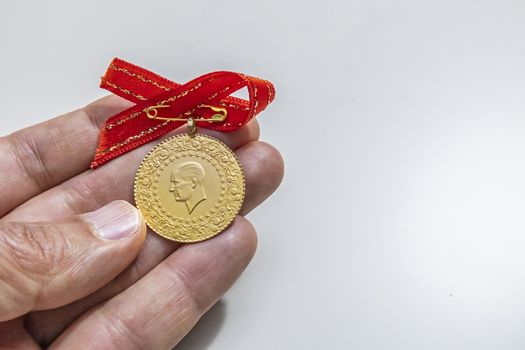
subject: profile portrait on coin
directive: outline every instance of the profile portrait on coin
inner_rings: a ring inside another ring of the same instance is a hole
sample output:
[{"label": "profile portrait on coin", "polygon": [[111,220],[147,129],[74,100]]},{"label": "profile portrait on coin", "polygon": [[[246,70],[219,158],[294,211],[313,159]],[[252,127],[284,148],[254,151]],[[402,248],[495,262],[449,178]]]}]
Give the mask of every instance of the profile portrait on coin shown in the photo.
[{"label": "profile portrait on coin", "polygon": [[198,205],[207,199],[207,198],[203,182],[205,177],[205,172],[203,167],[199,163],[192,161],[186,161],[176,166],[172,171],[170,179],[171,183],[170,190],[174,195],[176,202],[184,202],[190,215]]}]

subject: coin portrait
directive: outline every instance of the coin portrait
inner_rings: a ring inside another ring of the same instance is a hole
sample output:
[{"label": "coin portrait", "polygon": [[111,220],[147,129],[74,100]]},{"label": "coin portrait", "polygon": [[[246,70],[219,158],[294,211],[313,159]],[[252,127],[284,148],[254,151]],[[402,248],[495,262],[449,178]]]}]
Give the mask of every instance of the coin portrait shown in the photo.
[{"label": "coin portrait", "polygon": [[155,232],[168,239],[180,242],[195,242],[210,238],[224,230],[233,220],[238,213],[244,200],[245,186],[242,169],[234,153],[223,143],[210,137],[198,134],[194,137],[184,135],[171,138],[156,146],[144,159],[137,172],[135,183],[135,201],[150,228]]},{"label": "coin portrait", "polygon": [[203,201],[207,199],[203,182],[205,177],[205,172],[203,166],[196,162],[192,161],[187,161],[178,166],[172,171],[170,180],[171,182],[170,192],[174,194],[176,201],[185,203],[189,214],[193,213],[194,208]]}]

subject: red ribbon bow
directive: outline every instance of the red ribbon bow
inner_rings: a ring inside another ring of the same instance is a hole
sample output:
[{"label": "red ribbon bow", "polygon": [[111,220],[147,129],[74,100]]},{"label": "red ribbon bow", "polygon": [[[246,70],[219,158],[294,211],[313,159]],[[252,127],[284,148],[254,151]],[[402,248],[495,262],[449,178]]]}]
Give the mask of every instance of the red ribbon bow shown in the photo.
[{"label": "red ribbon bow", "polygon": [[[275,94],[274,86],[268,81],[239,73],[222,71],[206,74],[182,85],[169,80],[147,70],[117,58],[114,58],[102,79],[101,87],[136,104],[135,105],[109,118],[101,130],[98,149],[90,167],[95,168],[112,159],[154,140],[184,124],[189,117],[195,118],[197,126],[226,132],[240,128],[262,111],[273,101]],[[249,101],[229,95],[246,86],[248,91]]]}]

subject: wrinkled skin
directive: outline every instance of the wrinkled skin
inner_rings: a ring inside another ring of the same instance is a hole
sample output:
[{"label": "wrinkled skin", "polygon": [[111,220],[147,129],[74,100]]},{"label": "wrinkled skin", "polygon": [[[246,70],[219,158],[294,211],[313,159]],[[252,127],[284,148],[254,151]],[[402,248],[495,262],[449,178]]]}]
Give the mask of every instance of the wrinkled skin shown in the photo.
[{"label": "wrinkled skin", "polygon": [[109,116],[128,107],[130,103],[114,96],[108,96],[76,111],[0,138],[0,268],[0,349],[38,349],[42,347],[53,349],[169,349],[178,343],[213,304],[222,296],[244,269],[254,254],[257,239],[254,228],[243,216],[263,202],[280,184],[283,174],[283,161],[277,150],[268,144],[259,141],[259,128],[256,120],[234,132],[226,134],[209,131],[201,131],[221,140],[234,150],[245,170],[246,182],[246,198],[240,214],[226,231],[208,241],[187,245],[180,245],[166,240],[148,231],[140,214],[131,204],[134,173],[143,157],[160,139],[124,155],[95,170],[90,170],[89,165],[95,151],[100,127]]}]

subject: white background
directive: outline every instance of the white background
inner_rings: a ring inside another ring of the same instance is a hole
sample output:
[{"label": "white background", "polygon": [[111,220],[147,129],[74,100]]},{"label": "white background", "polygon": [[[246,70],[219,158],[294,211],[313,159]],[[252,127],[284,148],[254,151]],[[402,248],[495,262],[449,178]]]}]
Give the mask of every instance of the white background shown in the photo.
[{"label": "white background", "polygon": [[212,70],[233,70],[270,79],[277,87],[277,101],[261,115],[262,137],[280,149],[286,161],[286,175],[280,191],[249,217],[259,230],[260,246],[254,261],[236,285],[178,348],[183,349],[525,349],[525,1],[477,0],[396,1],[378,0],[284,1],[0,1],[0,132],[4,134],[81,106],[107,93],[98,88],[99,78],[115,55],[181,82]]}]

